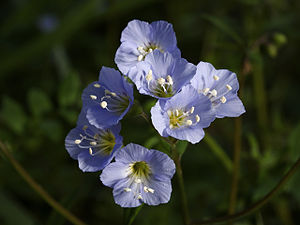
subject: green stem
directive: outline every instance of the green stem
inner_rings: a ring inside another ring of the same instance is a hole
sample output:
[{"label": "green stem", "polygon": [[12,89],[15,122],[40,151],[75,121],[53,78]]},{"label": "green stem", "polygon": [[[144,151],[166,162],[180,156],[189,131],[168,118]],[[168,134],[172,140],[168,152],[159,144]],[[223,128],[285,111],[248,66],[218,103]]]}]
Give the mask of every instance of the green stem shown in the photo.
[{"label": "green stem", "polygon": [[204,221],[196,222],[192,222],[191,225],[202,225],[211,224],[222,223],[239,220],[240,219],[249,215],[253,213],[262,207],[272,199],[279,191],[288,181],[293,175],[296,171],[300,165],[300,158],[298,158],[298,159],[295,163],[286,174],[272,190],[260,200],[252,205],[252,206],[240,212],[235,214],[222,217]]},{"label": "green stem", "polygon": [[175,143],[172,147],[173,159],[175,163],[176,167],[176,173],[179,186],[181,201],[182,212],[185,225],[189,225],[190,223],[190,219],[187,200],[184,184],[183,175],[181,164],[181,155],[177,152],[176,148],[176,144]]},{"label": "green stem", "polygon": [[36,192],[52,207],[59,213],[69,221],[74,224],[77,225],[87,225],[79,219],[55,200],[35,181],[33,179],[29,174],[14,158],[10,153],[5,145],[0,141],[0,148],[5,156],[6,156],[12,165],[19,174],[29,185],[32,189]]}]

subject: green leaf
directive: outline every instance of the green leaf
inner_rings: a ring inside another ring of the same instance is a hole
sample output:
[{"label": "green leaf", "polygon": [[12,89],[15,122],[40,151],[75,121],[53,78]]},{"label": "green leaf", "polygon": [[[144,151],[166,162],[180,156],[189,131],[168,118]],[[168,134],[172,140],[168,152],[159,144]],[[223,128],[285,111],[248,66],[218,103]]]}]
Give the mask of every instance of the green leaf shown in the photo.
[{"label": "green leaf", "polygon": [[153,147],[154,146],[159,143],[160,139],[156,136],[154,136],[149,138],[145,141],[144,146],[145,147],[149,149]]},{"label": "green leaf", "polygon": [[300,141],[300,122],[294,129],[291,133],[289,137],[289,146],[290,150],[289,151],[290,159],[293,161],[297,159],[300,155],[299,151]]},{"label": "green leaf", "polygon": [[72,72],[67,76],[66,77],[60,85],[58,95],[58,102],[59,102],[61,106],[70,106],[76,104],[76,103],[81,101],[80,98],[80,80],[79,76],[76,72]]},{"label": "green leaf", "polygon": [[50,100],[46,94],[41,90],[37,89],[31,89],[28,94],[27,98],[29,107],[33,115],[39,117],[37,116],[42,116],[43,114],[48,112],[51,111],[52,107],[52,104]]},{"label": "green leaf", "polygon": [[0,115],[1,118],[8,127],[12,129],[15,133],[20,134],[24,131],[25,126],[27,119],[27,117],[21,105],[17,102],[9,97],[5,96],[3,99],[1,108]]},{"label": "green leaf", "polygon": [[40,124],[40,127],[44,134],[50,139],[55,142],[60,140],[63,136],[63,130],[62,125],[58,122],[54,120],[46,120]]}]

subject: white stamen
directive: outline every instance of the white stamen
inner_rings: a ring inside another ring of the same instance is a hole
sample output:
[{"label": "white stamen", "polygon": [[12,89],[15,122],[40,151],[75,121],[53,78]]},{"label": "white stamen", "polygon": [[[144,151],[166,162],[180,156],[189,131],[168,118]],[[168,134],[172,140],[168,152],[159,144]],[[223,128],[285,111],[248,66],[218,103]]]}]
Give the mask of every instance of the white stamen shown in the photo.
[{"label": "white stamen", "polygon": [[179,115],[179,110],[177,109],[176,108],[175,113],[176,117],[180,116]]},{"label": "white stamen", "polygon": [[107,106],[107,102],[106,101],[102,101],[100,104],[100,105],[104,110]]},{"label": "white stamen", "polygon": [[81,140],[80,139],[76,139],[74,142],[76,143],[74,144],[80,144],[81,142]]},{"label": "white stamen", "polygon": [[173,114],[172,113],[171,110],[168,110],[167,113],[169,117]]},{"label": "white stamen", "polygon": [[91,99],[96,100],[97,98],[98,97],[94,95],[90,95],[90,97]]},{"label": "white stamen", "polygon": [[157,83],[162,86],[165,84],[165,79],[163,78],[158,78]]},{"label": "white stamen", "polygon": [[93,141],[89,143],[91,144],[89,145],[96,146],[97,144],[97,142]]},{"label": "white stamen", "polygon": [[92,155],[93,155],[93,153],[92,148],[89,148],[89,154]]},{"label": "white stamen", "polygon": [[139,199],[143,199],[140,193],[137,198],[139,201]]},{"label": "white stamen", "polygon": [[149,51],[150,54],[153,50],[152,48],[149,48],[148,52]]},{"label": "white stamen", "polygon": [[144,190],[147,194],[149,192],[148,189],[148,187],[146,186],[144,186]]},{"label": "white stamen", "polygon": [[210,89],[208,88],[204,88],[203,90],[203,94],[206,95],[208,94],[206,93],[208,93]]},{"label": "white stamen", "polygon": [[153,194],[155,190],[151,188],[148,188],[148,191]]},{"label": "white stamen", "polygon": [[220,78],[216,75],[213,76],[213,77],[215,81],[218,81],[219,79]]},{"label": "white stamen", "polygon": [[192,125],[192,120],[187,120],[186,123],[189,127],[190,126]]},{"label": "white stamen", "polygon": [[226,96],[222,96],[220,99],[221,102],[224,103],[228,100],[224,97]]},{"label": "white stamen", "polygon": [[128,187],[124,188],[125,193],[126,192],[130,192],[131,190],[131,188],[126,188]]},{"label": "white stamen", "polygon": [[233,88],[228,84],[227,83],[226,87],[229,91]]},{"label": "white stamen", "polygon": [[142,46],[140,46],[137,48],[139,52],[142,52],[144,50]]},{"label": "white stamen", "polygon": [[191,107],[190,112],[192,115],[193,113],[195,108],[193,107]]},{"label": "white stamen", "polygon": [[170,129],[173,129],[174,126],[171,124],[169,126]]},{"label": "white stamen", "polygon": [[139,62],[143,60],[143,55],[139,55],[138,58],[138,60]]},{"label": "white stamen", "polygon": [[137,178],[138,179],[135,179],[136,184],[137,183],[141,183],[142,182],[141,179]]},{"label": "white stamen", "polygon": [[211,92],[211,94],[214,98],[215,97],[217,96],[217,92],[214,88]]},{"label": "white stamen", "polygon": [[113,92],[110,93],[110,94],[115,97],[117,96],[117,94]]},{"label": "white stamen", "polygon": [[200,120],[200,119],[199,115],[196,115],[195,117],[196,119],[197,124]]},{"label": "white stamen", "polygon": [[146,79],[148,82],[152,80],[152,70],[149,70],[148,74],[146,75]]},{"label": "white stamen", "polygon": [[173,85],[173,81],[171,76],[169,74],[166,78],[168,83],[171,85]]},{"label": "white stamen", "polygon": [[100,84],[96,83],[95,82],[94,87],[99,88],[101,87]]}]

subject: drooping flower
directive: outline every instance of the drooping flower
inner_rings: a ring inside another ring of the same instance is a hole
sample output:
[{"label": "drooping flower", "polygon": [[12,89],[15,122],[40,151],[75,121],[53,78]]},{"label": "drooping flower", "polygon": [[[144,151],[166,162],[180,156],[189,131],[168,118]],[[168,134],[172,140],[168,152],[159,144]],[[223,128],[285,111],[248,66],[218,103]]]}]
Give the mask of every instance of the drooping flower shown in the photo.
[{"label": "drooping flower", "polygon": [[123,207],[136,207],[144,203],[150,205],[156,205],[168,202],[172,191],[171,180],[175,172],[175,166],[173,161],[165,154],[156,150],[149,150],[146,148],[136,144],[131,143],[120,150],[115,157],[115,161],[107,166],[103,171],[100,178],[104,185],[113,188],[113,195],[116,203]]},{"label": "drooping flower", "polygon": [[159,100],[156,104],[151,110],[151,116],[152,122],[155,128],[161,136],[166,137],[170,136],[180,140],[186,140],[194,144],[200,141],[204,137],[204,133],[203,129],[209,126],[211,122],[215,119],[215,115],[211,107],[211,103],[207,97],[203,95],[199,95],[195,89],[190,85],[186,85],[188,86],[183,87],[181,92],[177,94],[173,97],[167,101]]},{"label": "drooping flower", "polygon": [[239,88],[239,84],[235,73],[225,69],[221,69],[217,70],[209,63],[205,62],[200,62],[197,66],[197,71],[195,76],[191,81],[192,86],[197,89],[198,93],[206,95],[212,103],[213,110],[215,111],[217,118],[230,117],[237,117],[244,113],[245,109],[241,101],[237,95],[237,92]]},{"label": "drooping flower", "polygon": [[68,134],[65,140],[65,146],[68,152],[73,159],[78,160],[79,167],[82,171],[87,172],[93,172],[101,170],[107,165],[109,164],[115,155],[121,148],[123,138],[119,134],[121,128],[120,124],[113,126],[109,128],[104,128],[100,129],[88,123],[86,116],[84,111],[82,110],[78,120],[77,127],[71,130]]},{"label": "drooping flower", "polygon": [[133,90],[132,85],[129,84],[124,77],[121,76],[120,72],[112,68],[102,67],[99,77],[99,81],[94,82],[89,85],[83,92],[82,97],[84,110],[87,112],[86,116],[91,125],[93,125],[98,128],[105,127],[117,124],[122,119],[132,106],[133,102]]},{"label": "drooping flower", "polygon": [[196,66],[188,62],[182,58],[174,58],[169,52],[162,53],[156,49],[154,52],[148,55],[143,62],[139,63],[135,69],[130,71],[128,75],[130,79],[132,79],[140,93],[148,95],[160,99],[164,99],[169,98],[173,96],[180,91],[183,86],[186,85],[195,74],[196,72]]},{"label": "drooping flower", "polygon": [[123,31],[121,35],[121,45],[116,52],[115,61],[119,69],[123,74],[127,75],[130,69],[135,67],[137,63],[143,61],[147,55],[156,49],[162,52],[170,52],[174,56],[179,58],[181,54],[180,51],[177,47],[177,43],[175,34],[173,28],[172,24],[165,21],[155,21],[150,24],[146,22],[138,20],[134,20],[129,22],[127,26]]}]

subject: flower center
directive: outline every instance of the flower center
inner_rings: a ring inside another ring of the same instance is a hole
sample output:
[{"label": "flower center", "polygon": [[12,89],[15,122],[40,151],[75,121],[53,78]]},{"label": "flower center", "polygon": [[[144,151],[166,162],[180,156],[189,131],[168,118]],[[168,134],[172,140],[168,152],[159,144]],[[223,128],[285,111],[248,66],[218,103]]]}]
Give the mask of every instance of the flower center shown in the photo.
[{"label": "flower center", "polygon": [[73,142],[78,145],[79,148],[83,148],[88,149],[90,155],[93,156],[100,154],[103,155],[110,155],[113,150],[116,143],[114,134],[109,130],[99,130],[99,133],[93,134],[92,135],[92,131],[86,126],[83,126],[82,131],[83,129],[84,133],[80,134],[80,139],[77,139]]},{"label": "flower center", "polygon": [[181,109],[169,110],[167,111],[169,118],[169,128],[172,129],[178,128],[181,127],[191,126],[197,124],[200,120],[200,119],[199,115],[197,115],[193,116],[194,110],[196,108],[192,107],[189,109],[191,110],[185,111]]},{"label": "flower center", "polygon": [[139,53],[137,60],[139,61],[143,61],[145,59],[146,55],[147,55],[157,49],[161,51],[163,53],[164,51],[157,45],[152,43],[148,43],[150,44],[143,46],[139,46],[137,49]]},{"label": "flower center", "polygon": [[138,161],[136,162],[131,165],[131,169],[132,175],[138,178],[146,178],[150,175],[151,171],[149,165],[144,161]]}]

